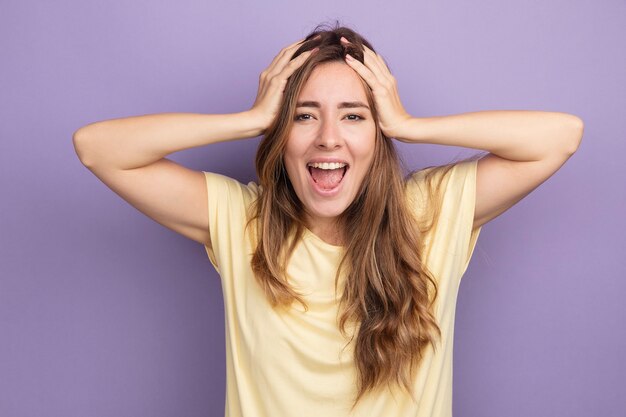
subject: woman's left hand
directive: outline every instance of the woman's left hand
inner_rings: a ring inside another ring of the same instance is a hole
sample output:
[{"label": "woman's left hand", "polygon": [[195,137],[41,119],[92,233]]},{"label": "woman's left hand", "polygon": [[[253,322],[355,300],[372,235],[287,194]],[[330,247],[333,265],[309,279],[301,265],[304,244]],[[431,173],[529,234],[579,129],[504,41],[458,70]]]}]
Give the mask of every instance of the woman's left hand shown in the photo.
[{"label": "woman's left hand", "polygon": [[[382,57],[371,50],[367,46],[363,45],[364,51],[364,64],[348,54],[346,57],[346,63],[353,69],[365,80],[372,90],[378,115],[379,124],[385,136],[394,138],[401,140],[402,125],[412,118],[405,110],[400,100],[397,88],[397,81],[388,68]],[[351,43],[342,36],[341,41],[345,43]]]}]

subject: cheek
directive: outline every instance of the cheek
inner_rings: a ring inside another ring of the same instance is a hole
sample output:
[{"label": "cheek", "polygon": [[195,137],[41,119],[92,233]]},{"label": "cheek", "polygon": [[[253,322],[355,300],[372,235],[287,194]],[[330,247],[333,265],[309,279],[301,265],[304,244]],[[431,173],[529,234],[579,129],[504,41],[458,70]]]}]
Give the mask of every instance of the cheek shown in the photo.
[{"label": "cheek", "polygon": [[372,137],[372,139],[363,142],[361,152],[362,150],[363,154],[368,155],[371,157],[374,155],[375,151],[375,141]]},{"label": "cheek", "polygon": [[289,137],[284,149],[283,158],[285,165],[294,168],[298,167],[298,165],[302,164],[309,145],[309,141],[301,135],[297,135],[299,136]]},{"label": "cheek", "polygon": [[297,158],[287,152],[284,153],[283,159],[286,172],[290,182],[294,185],[300,182],[298,178],[301,176],[301,172],[299,170],[299,164]]},{"label": "cheek", "polygon": [[284,165],[288,176],[292,183],[294,182],[294,176],[296,173],[294,169],[295,165],[292,160],[293,159],[289,158],[285,155],[284,160]]},{"label": "cheek", "polygon": [[299,134],[294,134],[294,136],[290,136],[287,140],[284,150],[284,156],[293,159],[295,159],[301,156],[305,150],[305,140],[303,140],[303,135]]},{"label": "cheek", "polygon": [[353,152],[357,158],[366,161],[371,161],[374,155],[376,146],[375,145],[375,138],[373,134],[369,134],[364,139],[362,136],[357,140],[352,143],[352,148]]}]

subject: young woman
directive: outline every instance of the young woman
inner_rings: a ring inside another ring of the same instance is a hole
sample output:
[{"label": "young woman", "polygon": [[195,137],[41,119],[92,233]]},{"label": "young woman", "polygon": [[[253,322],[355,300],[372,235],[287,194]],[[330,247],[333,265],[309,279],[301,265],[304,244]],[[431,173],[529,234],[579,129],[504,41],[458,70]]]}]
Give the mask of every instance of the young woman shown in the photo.
[{"label": "young woman", "polygon": [[[468,265],[482,225],[505,211],[554,174],[578,148],[584,128],[580,118],[566,113],[530,111],[486,111],[420,119],[407,114],[400,101],[395,78],[369,42],[346,26],[325,29],[316,29],[303,40],[285,47],[260,76],[258,95],[252,108],[241,113],[213,115],[168,113],[102,121],[80,128],[74,135],[75,148],[83,164],[126,201],[162,225],[203,244],[222,281],[226,317],[227,375],[226,416],[450,416],[452,411],[452,351],[456,296],[460,280]],[[263,135],[255,160],[259,183],[244,184],[216,173],[190,170],[165,158],[168,154],[191,147]],[[461,146],[486,151],[486,155],[413,172],[404,179],[392,139],[407,142]]]}]

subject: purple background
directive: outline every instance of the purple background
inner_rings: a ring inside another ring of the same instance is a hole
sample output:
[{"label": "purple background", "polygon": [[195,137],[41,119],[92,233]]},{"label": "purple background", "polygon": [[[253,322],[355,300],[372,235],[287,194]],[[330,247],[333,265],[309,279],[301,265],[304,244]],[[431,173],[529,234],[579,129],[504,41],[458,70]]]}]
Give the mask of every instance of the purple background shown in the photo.
[{"label": "purple background", "polygon": [[[259,75],[281,48],[303,37],[320,22],[336,19],[362,33],[386,60],[397,79],[405,109],[416,117],[496,109],[561,111],[575,114],[585,121],[585,136],[577,153],[555,175],[517,205],[483,227],[474,256],[461,285],[457,312],[454,367],[454,414],[462,417],[581,416],[624,417],[626,361],[626,258],[625,75],[626,4],[622,1],[445,1],[384,3],[380,1],[255,2],[251,1],[11,1],[3,0],[0,10],[1,184],[0,249],[0,413],[1,417],[223,416],[225,389],[224,315],[220,282],[200,245],[161,226],[127,204],[81,165],[72,147],[71,134],[79,127],[98,120],[160,112],[229,113],[249,109],[256,95]],[[253,160],[258,138],[186,150],[169,157],[189,167],[222,173],[246,181],[254,179]],[[472,154],[477,150],[443,146],[398,144],[412,169]]]}]

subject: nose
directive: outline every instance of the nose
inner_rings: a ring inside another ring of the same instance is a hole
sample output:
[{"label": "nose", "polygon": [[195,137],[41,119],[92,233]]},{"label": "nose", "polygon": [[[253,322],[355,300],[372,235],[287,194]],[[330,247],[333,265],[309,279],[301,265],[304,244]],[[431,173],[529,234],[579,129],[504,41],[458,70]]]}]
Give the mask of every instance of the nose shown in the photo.
[{"label": "nose", "polygon": [[321,124],[321,128],[316,141],[316,146],[321,149],[328,150],[333,150],[337,149],[341,147],[343,142],[340,130],[336,123],[331,120],[333,119],[328,119]]}]

